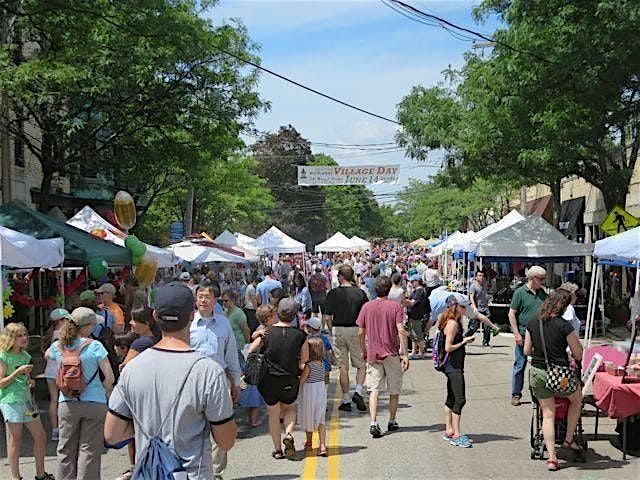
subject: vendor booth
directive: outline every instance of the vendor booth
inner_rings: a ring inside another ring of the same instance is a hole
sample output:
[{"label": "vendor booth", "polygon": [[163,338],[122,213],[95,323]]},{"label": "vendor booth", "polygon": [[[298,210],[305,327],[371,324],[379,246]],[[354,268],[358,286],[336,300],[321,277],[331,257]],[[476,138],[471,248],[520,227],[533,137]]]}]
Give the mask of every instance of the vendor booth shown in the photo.
[{"label": "vendor booth", "polygon": [[265,233],[260,236],[253,242],[249,246],[257,250],[258,254],[270,254],[293,253],[303,253],[306,247],[304,243],[298,241],[287,235],[276,227],[272,225]]},{"label": "vendor booth", "polygon": [[[107,241],[119,246],[124,247],[127,234],[114,226],[96,212],[90,206],[85,206],[72,217],[66,223]],[[164,268],[174,267],[176,260],[172,253],[156,246],[145,244],[147,253],[156,259],[159,268]]]},{"label": "vendor booth", "polygon": [[359,250],[369,250],[371,249],[371,245],[369,241],[363,239],[357,236],[352,236],[350,239],[353,244],[358,247]]},{"label": "vendor booth", "polygon": [[[0,265],[15,268],[30,268],[34,267],[49,268],[53,268],[61,266],[64,261],[64,244],[63,239],[59,238],[40,240],[28,235],[20,233],[5,227],[0,227]],[[4,313],[4,308],[0,308],[0,332],[4,329],[5,322]],[[4,271],[0,283],[0,298],[3,298]]]},{"label": "vendor booth", "polygon": [[210,263],[228,263],[248,265],[251,261],[241,256],[232,254],[223,250],[214,247],[205,243],[199,243],[191,241],[184,241],[168,246],[167,250],[180,260],[191,263],[205,264]]}]

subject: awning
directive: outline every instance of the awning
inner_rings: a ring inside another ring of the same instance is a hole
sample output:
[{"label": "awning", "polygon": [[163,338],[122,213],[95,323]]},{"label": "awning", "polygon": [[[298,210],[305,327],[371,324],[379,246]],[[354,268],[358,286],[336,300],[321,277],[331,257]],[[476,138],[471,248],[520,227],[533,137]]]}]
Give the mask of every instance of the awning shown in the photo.
[{"label": "awning", "polygon": [[579,197],[562,202],[561,207],[561,212],[559,226],[559,230],[563,232],[566,237],[571,238],[580,233],[577,231],[577,227],[582,223],[580,218],[584,215],[585,203],[585,197]]}]

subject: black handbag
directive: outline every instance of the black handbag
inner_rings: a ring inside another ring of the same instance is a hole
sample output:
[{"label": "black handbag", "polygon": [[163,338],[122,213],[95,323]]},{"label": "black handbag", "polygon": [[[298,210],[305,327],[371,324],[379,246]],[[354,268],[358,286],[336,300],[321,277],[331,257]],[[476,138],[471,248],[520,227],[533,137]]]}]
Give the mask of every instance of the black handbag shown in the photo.
[{"label": "black handbag", "polygon": [[259,385],[267,373],[269,363],[264,353],[261,353],[264,341],[264,336],[261,340],[261,346],[259,351],[249,353],[246,360],[244,379],[247,384],[252,385]]},{"label": "black handbag", "polygon": [[541,340],[545,359],[547,377],[545,385],[545,388],[553,392],[563,394],[570,394],[576,391],[578,387],[578,379],[573,369],[569,366],[554,364],[549,363],[546,350],[543,327],[543,320],[539,318]]}]

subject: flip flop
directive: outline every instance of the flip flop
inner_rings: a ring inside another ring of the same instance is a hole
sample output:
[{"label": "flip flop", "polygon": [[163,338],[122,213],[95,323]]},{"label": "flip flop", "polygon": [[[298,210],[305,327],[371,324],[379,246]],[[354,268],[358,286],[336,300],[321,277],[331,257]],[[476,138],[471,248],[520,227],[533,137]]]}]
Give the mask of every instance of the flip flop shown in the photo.
[{"label": "flip flop", "polygon": [[547,467],[548,471],[555,471],[559,470],[558,460],[553,460],[549,459],[551,460],[547,460]]},{"label": "flip flop", "polygon": [[293,437],[289,434],[283,439],[283,444],[285,445],[284,454],[287,458],[294,456],[296,452],[294,441]]},{"label": "flip flop", "polygon": [[322,449],[320,449],[318,455],[320,457],[328,457],[328,453],[326,448]]},{"label": "flip flop", "polygon": [[276,450],[272,452],[272,457],[275,459],[280,460],[278,459],[283,459],[284,457],[282,450]]},{"label": "flip flop", "polygon": [[576,442],[574,438],[570,441],[566,441],[566,440],[562,443],[562,447],[566,449],[569,449],[577,453],[582,453],[583,451],[583,447]]}]

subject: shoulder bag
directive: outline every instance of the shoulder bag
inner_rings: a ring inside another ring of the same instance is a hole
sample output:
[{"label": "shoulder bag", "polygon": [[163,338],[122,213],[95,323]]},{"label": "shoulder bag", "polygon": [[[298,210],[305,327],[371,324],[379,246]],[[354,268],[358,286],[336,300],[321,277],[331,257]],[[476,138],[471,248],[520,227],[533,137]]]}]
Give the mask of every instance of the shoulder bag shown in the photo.
[{"label": "shoulder bag", "polygon": [[545,359],[547,377],[545,385],[545,388],[555,393],[564,394],[570,394],[576,391],[578,387],[578,379],[573,370],[570,366],[551,364],[549,363],[547,354],[543,328],[544,320],[539,319],[540,331],[541,340]]}]

